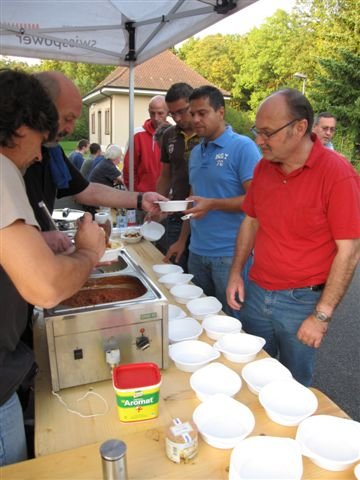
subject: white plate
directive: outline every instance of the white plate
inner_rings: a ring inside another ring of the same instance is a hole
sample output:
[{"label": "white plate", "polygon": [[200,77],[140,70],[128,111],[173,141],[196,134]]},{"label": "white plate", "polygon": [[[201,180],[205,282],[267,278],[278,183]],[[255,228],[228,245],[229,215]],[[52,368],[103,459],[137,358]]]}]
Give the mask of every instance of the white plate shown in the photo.
[{"label": "white plate", "polygon": [[185,318],[187,316],[184,310],[179,307],[179,306],[171,304],[168,304],[168,319],[169,321],[176,320],[181,318]]},{"label": "white plate", "polygon": [[208,337],[214,340],[217,340],[227,333],[240,333],[242,326],[241,322],[234,317],[229,316],[225,315],[212,315],[207,317],[206,317],[203,323],[203,327],[205,330]]},{"label": "white plate", "polygon": [[168,326],[168,333],[169,341],[173,343],[188,340],[196,340],[201,334],[203,330],[201,324],[194,319],[189,317],[186,317],[181,319],[169,321]]},{"label": "white plate", "polygon": [[140,228],[140,232],[142,235],[147,241],[151,241],[151,242],[160,240],[160,238],[164,235],[165,231],[165,227],[161,224],[160,223],[151,221],[152,222],[147,222],[143,224]]},{"label": "white plate", "polygon": [[261,337],[244,333],[229,333],[221,337],[214,345],[215,348],[224,354],[225,358],[232,362],[239,363],[245,363],[253,360],[263,347],[265,344],[265,340]]},{"label": "white plate", "polygon": [[312,391],[295,380],[291,378],[273,381],[269,383],[262,388],[259,393],[259,402],[264,408],[269,418],[275,422],[287,426],[293,426],[297,425],[303,420],[314,413],[318,406],[318,399]]},{"label": "white plate", "polygon": [[217,362],[213,362],[201,368],[192,374],[190,378],[190,386],[195,392],[199,400],[204,401],[211,397],[213,395],[221,393],[231,397],[240,391],[242,384],[240,376],[235,372],[223,364]]},{"label": "white plate", "polygon": [[255,419],[253,414],[248,407],[232,398],[222,394],[217,394],[206,400],[197,407],[193,414],[193,419],[204,441],[215,448],[226,449],[234,448],[239,442],[251,433],[255,425]]},{"label": "white plate", "polygon": [[153,203],[158,203],[161,210],[161,211],[166,212],[180,212],[185,210],[190,206],[188,205],[194,201],[190,200],[176,200],[172,201],[170,200],[168,201],[156,201]]},{"label": "white plate", "polygon": [[231,454],[230,461],[229,480],[301,480],[303,472],[303,466],[300,448],[297,442],[290,438],[282,437],[260,436],[253,436],[242,440],[234,449]]},{"label": "white plate", "polygon": [[[218,358],[220,355],[212,346],[204,342],[196,340],[189,340],[176,343],[169,346],[169,356],[174,362],[177,368],[186,372],[193,372],[210,362]],[[180,319],[175,321],[181,321]]]},{"label": "white plate", "polygon": [[327,470],[334,471],[339,471],[344,470],[360,460],[360,423],[352,420],[328,415],[314,415],[302,421],[297,429],[296,438],[300,445],[303,455],[310,458],[315,464]]},{"label": "white plate", "polygon": [[158,278],[159,277],[164,276],[164,275],[172,273],[183,273],[183,269],[181,266],[169,263],[170,264],[164,263],[162,264],[156,264],[152,266],[153,271],[154,271]]},{"label": "white plate", "polygon": [[265,358],[246,364],[242,370],[241,375],[246,382],[250,391],[258,395],[259,391],[267,384],[273,381],[288,378],[292,378],[291,372],[277,360],[273,358]]},{"label": "white plate", "polygon": [[208,296],[209,297],[204,297],[196,299],[189,301],[186,305],[193,317],[199,320],[204,320],[207,316],[216,314],[222,309],[222,305],[216,297]]}]

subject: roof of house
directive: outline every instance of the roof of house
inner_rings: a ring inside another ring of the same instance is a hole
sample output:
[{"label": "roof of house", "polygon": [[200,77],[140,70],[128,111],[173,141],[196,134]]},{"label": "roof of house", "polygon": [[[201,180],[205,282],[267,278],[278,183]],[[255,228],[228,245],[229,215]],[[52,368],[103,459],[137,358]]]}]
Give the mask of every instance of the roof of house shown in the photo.
[{"label": "roof of house", "polygon": [[[214,85],[198,73],[185,64],[183,61],[169,50],[167,50],[139,65],[135,66],[135,89],[163,91],[167,91],[173,83],[185,82],[196,88],[203,85]],[[129,68],[125,67],[119,66],[104,79],[93,91],[95,91],[103,87],[129,88]],[[231,94],[225,90],[220,89],[224,95],[228,96]]]}]

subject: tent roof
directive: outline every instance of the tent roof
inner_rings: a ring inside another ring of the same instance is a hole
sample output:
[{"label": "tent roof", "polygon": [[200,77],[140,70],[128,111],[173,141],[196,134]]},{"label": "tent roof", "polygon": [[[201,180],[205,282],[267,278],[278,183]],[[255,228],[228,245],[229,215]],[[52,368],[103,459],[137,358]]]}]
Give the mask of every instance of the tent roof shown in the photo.
[{"label": "tent roof", "polygon": [[255,0],[93,0],[89,1],[77,0],[46,1],[42,0],[1,0],[0,14],[1,24],[1,54],[112,65],[128,65],[129,60],[139,64],[193,35],[203,29],[257,1]]},{"label": "tent roof", "polygon": [[[167,50],[135,67],[135,90],[139,90],[144,91],[148,90],[150,95],[154,92],[166,92],[174,83],[181,82],[187,82],[195,88],[204,85],[214,85],[191,68],[169,50]],[[115,69],[91,92],[84,98],[85,103],[89,95],[93,100],[96,93],[110,87],[113,92],[117,89],[120,91],[128,91],[129,87],[129,68],[120,66]],[[226,96],[230,96],[230,93],[225,90],[221,89],[222,93]]]}]

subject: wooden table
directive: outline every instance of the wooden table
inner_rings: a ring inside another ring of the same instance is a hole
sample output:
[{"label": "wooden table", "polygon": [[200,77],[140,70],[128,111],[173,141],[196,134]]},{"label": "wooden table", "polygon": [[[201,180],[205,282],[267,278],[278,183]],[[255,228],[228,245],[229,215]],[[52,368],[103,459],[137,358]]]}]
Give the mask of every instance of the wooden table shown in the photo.
[{"label": "wooden table", "polygon": [[[172,418],[190,419],[195,408],[200,403],[189,385],[190,374],[179,370],[172,364],[162,375],[161,395],[158,419],[129,424],[122,423],[118,420],[114,393],[110,380],[63,390],[59,393],[71,409],[78,410],[87,415],[104,412],[104,404],[100,399],[92,395],[79,402],[78,399],[91,389],[107,400],[109,410],[105,415],[89,418],[81,418],[68,412],[55,396],[51,395],[51,388],[47,348],[43,323],[39,322],[35,329],[35,348],[40,370],[36,383],[35,408],[36,429],[35,434],[35,447],[37,459],[3,468],[0,472],[0,479],[38,480],[43,479],[101,479],[101,463],[98,451],[100,443],[111,438],[119,438],[126,442],[128,450],[127,459],[130,479],[147,479],[153,478],[170,480],[175,479],[227,479],[231,450],[220,450],[209,446],[200,439],[198,455],[188,464],[175,464],[168,459],[165,452],[164,433]],[[243,386],[235,398],[248,406],[255,415],[256,423],[252,435],[262,434],[276,436],[295,437],[296,427],[287,427],[279,425],[269,420],[258,400],[257,396],[250,392],[243,381]],[[128,249],[131,255],[137,260],[152,279],[157,280],[151,269],[152,264],[161,262],[162,256],[149,242],[143,242]],[[324,479],[328,480],[355,479],[352,468],[342,472],[329,472],[318,467],[303,456],[304,472],[303,480]],[[319,401],[318,413],[346,417],[345,413],[325,395],[316,389],[312,389]],[[228,362],[221,356],[219,361],[240,373],[244,365]],[[175,303],[169,292],[163,289],[170,303]],[[202,340],[211,342],[204,334]],[[257,358],[267,356],[263,351]]]}]

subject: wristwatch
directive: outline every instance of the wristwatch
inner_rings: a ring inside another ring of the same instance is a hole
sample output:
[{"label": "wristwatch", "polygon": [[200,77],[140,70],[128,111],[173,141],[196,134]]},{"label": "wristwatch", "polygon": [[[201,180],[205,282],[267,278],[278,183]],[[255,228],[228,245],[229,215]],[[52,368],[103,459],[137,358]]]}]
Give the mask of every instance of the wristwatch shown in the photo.
[{"label": "wristwatch", "polygon": [[137,198],[137,207],[135,207],[139,210],[142,210],[142,205],[143,195],[142,193],[138,193]]},{"label": "wristwatch", "polygon": [[315,309],[313,313],[313,316],[318,320],[321,322],[328,323],[330,322],[332,317],[330,316],[329,316],[323,312],[319,311]]}]

